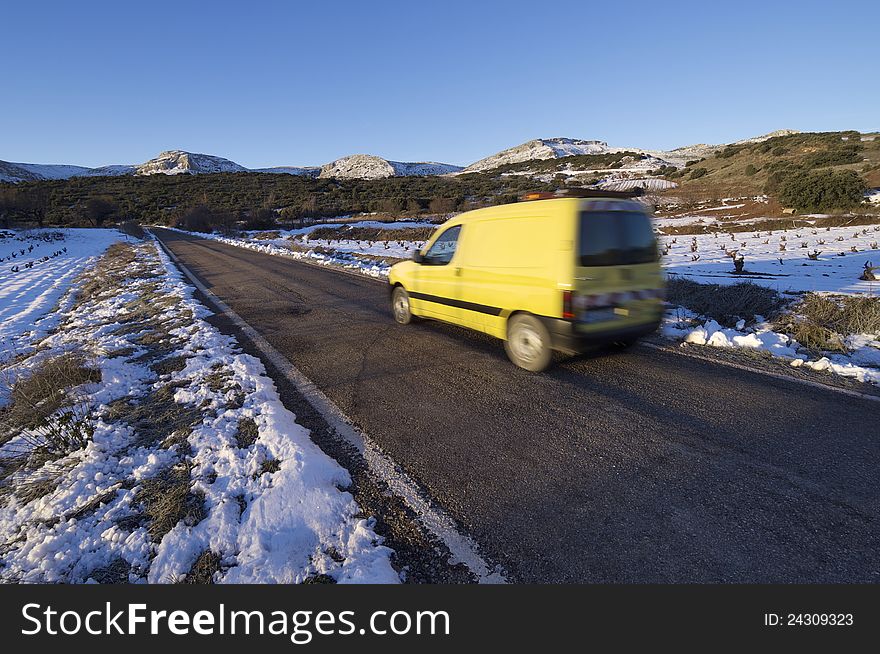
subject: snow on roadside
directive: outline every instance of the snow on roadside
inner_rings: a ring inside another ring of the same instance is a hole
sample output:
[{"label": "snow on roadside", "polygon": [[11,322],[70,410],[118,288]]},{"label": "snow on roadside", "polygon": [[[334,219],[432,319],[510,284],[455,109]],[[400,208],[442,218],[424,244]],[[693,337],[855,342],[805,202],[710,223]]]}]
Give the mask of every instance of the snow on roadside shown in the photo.
[{"label": "snow on roadside", "polygon": [[340,267],[358,272],[374,278],[386,278],[391,265],[384,262],[360,259],[350,252],[335,251],[331,254],[318,251],[314,249],[304,250],[295,250],[282,243],[234,238],[211,233],[190,232],[173,228],[166,228],[191,235],[276,256],[282,256],[300,260],[304,259],[322,265]]},{"label": "snow on roadside", "polygon": [[[2,230],[0,240],[0,351],[9,354],[20,350],[26,340],[35,336],[39,319],[53,309],[75,278],[114,242],[124,236],[114,229],[33,229],[22,231]],[[51,327],[51,321],[43,321],[40,325],[41,334]]]},{"label": "snow on roadside", "polygon": [[785,334],[773,331],[769,324],[758,316],[753,326],[746,328],[744,320],[740,320],[734,328],[726,328],[714,320],[698,316],[680,306],[666,312],[662,328],[662,335],[688,344],[724,348],[739,348],[765,352],[788,361],[793,368],[803,366],[818,371],[826,371],[863,382],[880,384],[880,334],[850,335],[845,342],[850,354],[829,353],[817,359],[813,358],[796,340]]},{"label": "snow on roadside", "polygon": [[[203,319],[209,314],[155,242],[137,245],[133,256],[112,269],[116,282],[84,298],[70,291],[55,332],[42,340],[36,354],[14,364],[14,374],[25,375],[63,352],[82,352],[91,366],[101,371],[101,381],[77,388],[95,432],[87,446],[44,464],[31,459],[4,480],[0,499],[0,579],[7,581],[80,583],[90,581],[166,583],[187,578],[203,566],[213,582],[297,583],[319,578],[340,582],[399,582],[399,577],[390,564],[390,554],[345,488],[351,483],[348,472],[323,453],[285,407],[259,359],[241,352],[233,337],[225,336]],[[169,484],[168,479],[180,479],[190,512],[160,529],[147,493],[150,484]],[[37,497],[19,493],[15,484],[30,477],[51,482]],[[0,445],[0,464],[9,465],[11,436]],[[187,425],[174,424],[173,416],[187,417]],[[158,406],[171,417],[152,415]],[[242,426],[252,426],[243,438]]]}]

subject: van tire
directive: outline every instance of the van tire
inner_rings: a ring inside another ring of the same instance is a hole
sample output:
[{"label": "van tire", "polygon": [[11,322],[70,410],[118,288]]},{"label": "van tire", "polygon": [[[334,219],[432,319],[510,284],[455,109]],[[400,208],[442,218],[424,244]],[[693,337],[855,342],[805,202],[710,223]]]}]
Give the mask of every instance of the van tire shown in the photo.
[{"label": "van tire", "polygon": [[507,333],[507,339],[505,343],[505,349],[510,360],[519,367],[532,372],[540,372],[544,370],[550,365],[552,358],[552,343],[550,333],[542,321],[530,314],[516,314],[508,320]]},{"label": "van tire", "polygon": [[410,297],[405,289],[401,286],[396,286],[392,292],[391,303],[392,314],[396,322],[403,325],[410,324],[413,320],[413,315],[411,309]]}]

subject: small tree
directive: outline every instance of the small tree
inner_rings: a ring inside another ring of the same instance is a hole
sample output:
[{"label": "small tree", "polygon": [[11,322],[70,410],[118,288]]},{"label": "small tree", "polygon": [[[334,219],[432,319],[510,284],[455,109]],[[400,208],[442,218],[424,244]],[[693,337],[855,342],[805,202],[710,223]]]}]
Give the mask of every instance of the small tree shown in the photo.
[{"label": "small tree", "polygon": [[271,209],[261,208],[252,211],[248,213],[245,219],[244,228],[247,230],[265,230],[277,228],[276,214]]},{"label": "small tree", "polygon": [[93,197],[86,200],[81,207],[81,213],[93,226],[100,227],[111,217],[117,213],[118,208],[112,201],[105,197]]}]

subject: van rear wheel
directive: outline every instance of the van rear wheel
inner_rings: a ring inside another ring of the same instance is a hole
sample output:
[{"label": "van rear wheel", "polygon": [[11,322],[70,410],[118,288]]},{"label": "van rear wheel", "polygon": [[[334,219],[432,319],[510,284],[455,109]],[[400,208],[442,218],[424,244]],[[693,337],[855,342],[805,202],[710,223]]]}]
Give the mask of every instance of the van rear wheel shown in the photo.
[{"label": "van rear wheel", "polygon": [[510,359],[515,365],[532,372],[541,372],[549,366],[552,358],[552,351],[550,334],[545,325],[537,317],[527,314],[517,314],[508,321],[508,331],[505,349]]},{"label": "van rear wheel", "polygon": [[397,323],[405,325],[413,321],[413,315],[411,311],[410,299],[406,290],[401,286],[396,286],[392,293],[392,311],[394,318]]}]

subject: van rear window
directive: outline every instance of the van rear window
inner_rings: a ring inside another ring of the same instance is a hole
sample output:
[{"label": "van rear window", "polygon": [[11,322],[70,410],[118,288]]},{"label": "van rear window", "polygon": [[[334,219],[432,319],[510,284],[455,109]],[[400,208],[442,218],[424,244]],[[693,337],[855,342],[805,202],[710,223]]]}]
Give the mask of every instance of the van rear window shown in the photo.
[{"label": "van rear window", "polygon": [[654,262],[658,259],[656,244],[649,216],[645,213],[633,211],[583,211],[580,217],[579,242],[578,249],[579,265],[584,267],[618,265],[627,265]]}]

